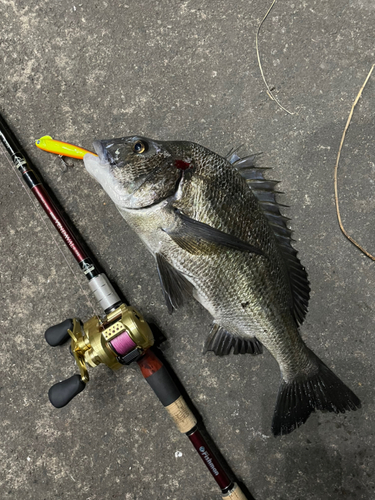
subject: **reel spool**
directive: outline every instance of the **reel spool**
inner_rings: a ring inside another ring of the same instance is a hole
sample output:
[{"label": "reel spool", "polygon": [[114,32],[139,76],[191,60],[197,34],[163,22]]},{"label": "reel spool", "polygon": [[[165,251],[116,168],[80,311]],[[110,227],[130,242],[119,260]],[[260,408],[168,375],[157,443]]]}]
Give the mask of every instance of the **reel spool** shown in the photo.
[{"label": "reel spool", "polygon": [[45,339],[50,346],[54,347],[64,344],[71,338],[70,350],[80,370],[80,375],[76,374],[69,378],[52,386],[49,391],[49,400],[54,407],[61,408],[67,404],[86,387],[89,377],[87,366],[95,367],[102,363],[106,365],[114,371],[139,359],[149,347],[153,346],[154,340],[150,328],[141,315],[133,308],[123,304],[102,318],[94,316],[83,324],[77,319],[68,319],[57,325],[50,327],[45,333]]}]

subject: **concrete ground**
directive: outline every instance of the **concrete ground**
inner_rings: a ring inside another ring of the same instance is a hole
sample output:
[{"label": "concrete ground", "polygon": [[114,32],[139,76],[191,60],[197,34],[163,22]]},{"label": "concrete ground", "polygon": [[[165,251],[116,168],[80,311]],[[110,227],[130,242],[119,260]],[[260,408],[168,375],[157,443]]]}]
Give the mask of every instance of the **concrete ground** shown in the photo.
[{"label": "concrete ground", "polygon": [[[3,0],[0,4],[0,112],[6,118],[88,246],[127,300],[158,326],[166,340],[159,347],[181,381],[210,434],[231,468],[256,500],[375,499],[374,459],[375,399],[373,364],[375,341],[373,336],[375,265],[354,248],[339,231],[334,208],[333,171],[341,136],[353,101],[374,61],[375,4],[372,0],[278,1],[261,29],[260,46],[264,71],[280,102],[294,114],[288,116],[267,96],[258,66],[255,48],[255,32],[269,5],[260,0],[162,2],[158,1],[49,1]],[[90,148],[92,140],[124,136],[135,133],[161,139],[182,139],[198,142],[223,155],[233,146],[244,144],[244,151],[263,152],[260,165],[274,168],[270,176],[281,180],[282,202],[292,207],[284,212],[290,217],[301,259],[308,270],[312,291],[309,313],[300,333],[309,345],[363,400],[362,410],[342,415],[315,413],[300,430],[279,439],[271,436],[270,425],[279,382],[277,363],[267,352],[258,357],[201,355],[211,320],[207,312],[193,301],[170,317],[164,304],[153,259],[120,217],[111,201],[77,161],[64,172],[57,158],[36,149],[34,140],[45,134]],[[178,433],[134,366],[112,374],[105,366],[92,370],[89,387],[67,407],[56,411],[46,397],[50,385],[76,372],[67,348],[51,349],[42,338],[46,328],[71,316],[86,319],[99,310],[75,262],[45,218],[39,215],[1,148],[0,162],[1,324],[1,393],[0,498],[12,500],[76,499],[89,500],[127,499],[211,500],[221,498],[218,489],[185,436]],[[368,249],[375,253],[374,214],[375,148],[374,133],[375,75],[371,78],[357,107],[342,152],[339,181],[343,219],[348,230]]]}]

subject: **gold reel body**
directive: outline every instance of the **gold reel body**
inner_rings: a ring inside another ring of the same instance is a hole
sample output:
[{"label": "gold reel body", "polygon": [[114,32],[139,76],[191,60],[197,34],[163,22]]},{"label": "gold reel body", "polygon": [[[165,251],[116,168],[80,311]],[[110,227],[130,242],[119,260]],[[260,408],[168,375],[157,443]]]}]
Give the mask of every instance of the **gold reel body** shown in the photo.
[{"label": "gold reel body", "polygon": [[82,381],[89,382],[89,377],[87,365],[94,367],[103,363],[113,370],[119,369],[126,361],[120,362],[124,355],[129,353],[116,352],[111,342],[121,336],[125,335],[125,346],[129,347],[131,352],[137,350],[140,355],[146,350],[154,344],[152,331],[139,312],[132,307],[121,304],[118,308],[104,317],[94,316],[87,321],[82,325],[80,321],[74,318],[73,321],[73,330],[69,329],[68,332],[71,338],[71,350],[74,357],[79,368]]}]

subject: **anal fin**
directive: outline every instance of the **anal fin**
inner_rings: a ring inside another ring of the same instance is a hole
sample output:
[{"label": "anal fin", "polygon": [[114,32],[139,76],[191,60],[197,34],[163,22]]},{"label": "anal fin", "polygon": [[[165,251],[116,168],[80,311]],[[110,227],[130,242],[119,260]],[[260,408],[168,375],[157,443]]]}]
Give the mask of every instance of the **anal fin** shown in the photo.
[{"label": "anal fin", "polygon": [[204,352],[213,351],[216,355],[221,356],[230,354],[230,353],[233,348],[233,354],[248,354],[257,355],[263,353],[263,346],[256,337],[252,337],[245,339],[235,336],[230,333],[218,324],[214,324],[206,342]]}]

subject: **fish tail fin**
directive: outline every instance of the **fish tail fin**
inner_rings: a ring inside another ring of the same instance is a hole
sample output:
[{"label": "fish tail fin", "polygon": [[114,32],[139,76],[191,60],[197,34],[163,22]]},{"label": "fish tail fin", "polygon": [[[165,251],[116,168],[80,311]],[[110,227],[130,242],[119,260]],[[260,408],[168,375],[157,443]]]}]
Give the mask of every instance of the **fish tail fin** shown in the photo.
[{"label": "fish tail fin", "polygon": [[272,423],[272,432],[276,436],[290,433],[305,422],[309,416],[315,409],[337,413],[343,413],[350,410],[355,410],[361,407],[361,403],[358,397],[314,354],[310,351],[316,361],[314,371],[311,375],[299,375],[289,382],[283,379],[280,386]]}]

